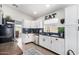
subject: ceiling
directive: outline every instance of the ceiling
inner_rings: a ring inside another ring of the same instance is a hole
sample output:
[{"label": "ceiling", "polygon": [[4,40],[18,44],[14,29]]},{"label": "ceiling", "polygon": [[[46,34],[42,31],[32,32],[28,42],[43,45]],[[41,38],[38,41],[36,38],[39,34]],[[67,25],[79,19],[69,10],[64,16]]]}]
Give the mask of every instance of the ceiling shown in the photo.
[{"label": "ceiling", "polygon": [[34,18],[35,19],[41,16],[43,16],[58,9],[67,7],[68,6],[70,5],[66,4],[49,4],[51,5],[47,4],[49,5],[43,4],[12,4],[10,5],[11,4],[7,5],[22,12]]}]

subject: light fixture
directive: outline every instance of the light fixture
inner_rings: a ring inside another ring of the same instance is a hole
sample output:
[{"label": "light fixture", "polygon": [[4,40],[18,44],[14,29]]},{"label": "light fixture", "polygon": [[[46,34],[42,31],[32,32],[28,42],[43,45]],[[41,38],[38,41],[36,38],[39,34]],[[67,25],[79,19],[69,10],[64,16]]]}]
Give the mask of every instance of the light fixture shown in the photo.
[{"label": "light fixture", "polygon": [[32,13],[35,15],[38,13],[35,11]]},{"label": "light fixture", "polygon": [[50,7],[50,4],[48,4],[44,5],[48,8]]}]

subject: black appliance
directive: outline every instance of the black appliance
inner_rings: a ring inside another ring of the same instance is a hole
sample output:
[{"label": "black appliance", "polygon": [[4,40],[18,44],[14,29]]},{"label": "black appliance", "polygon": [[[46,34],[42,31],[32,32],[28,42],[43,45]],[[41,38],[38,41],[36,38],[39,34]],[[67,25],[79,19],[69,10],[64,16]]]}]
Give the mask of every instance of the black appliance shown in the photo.
[{"label": "black appliance", "polygon": [[12,21],[5,21],[5,24],[4,25],[0,25],[0,43],[9,42],[14,40],[14,22]]}]

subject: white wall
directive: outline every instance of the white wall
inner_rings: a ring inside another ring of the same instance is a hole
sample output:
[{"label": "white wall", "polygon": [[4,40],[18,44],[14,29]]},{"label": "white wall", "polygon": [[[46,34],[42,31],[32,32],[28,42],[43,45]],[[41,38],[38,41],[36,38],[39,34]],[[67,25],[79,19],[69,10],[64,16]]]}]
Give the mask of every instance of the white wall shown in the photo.
[{"label": "white wall", "polygon": [[56,16],[56,18],[60,19],[65,18],[65,9],[61,9],[57,10],[48,14],[44,16],[40,17],[37,19],[35,20],[42,19],[44,20],[45,16],[52,15],[50,14],[57,13]]},{"label": "white wall", "polygon": [[9,16],[14,20],[16,20],[23,21],[23,25],[27,26],[28,25],[32,23],[30,22],[34,19],[33,18],[17,10],[15,10],[15,9],[5,5],[3,5],[3,6],[2,10],[3,8],[4,17]]}]

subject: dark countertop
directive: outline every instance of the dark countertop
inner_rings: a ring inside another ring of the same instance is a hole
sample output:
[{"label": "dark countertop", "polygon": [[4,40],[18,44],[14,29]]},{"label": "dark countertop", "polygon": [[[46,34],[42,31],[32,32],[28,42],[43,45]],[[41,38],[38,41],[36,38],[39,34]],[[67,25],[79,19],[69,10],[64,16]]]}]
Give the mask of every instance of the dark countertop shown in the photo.
[{"label": "dark countertop", "polygon": [[39,33],[26,33],[29,34],[34,34],[40,36],[38,35],[42,35],[52,37],[60,38],[64,39],[64,37],[60,37],[58,33],[50,33],[43,32]]},{"label": "dark countertop", "polygon": [[59,37],[58,33],[54,33],[48,34],[50,33],[39,33],[39,35],[42,35],[52,37],[61,38],[65,39],[63,37]]}]

